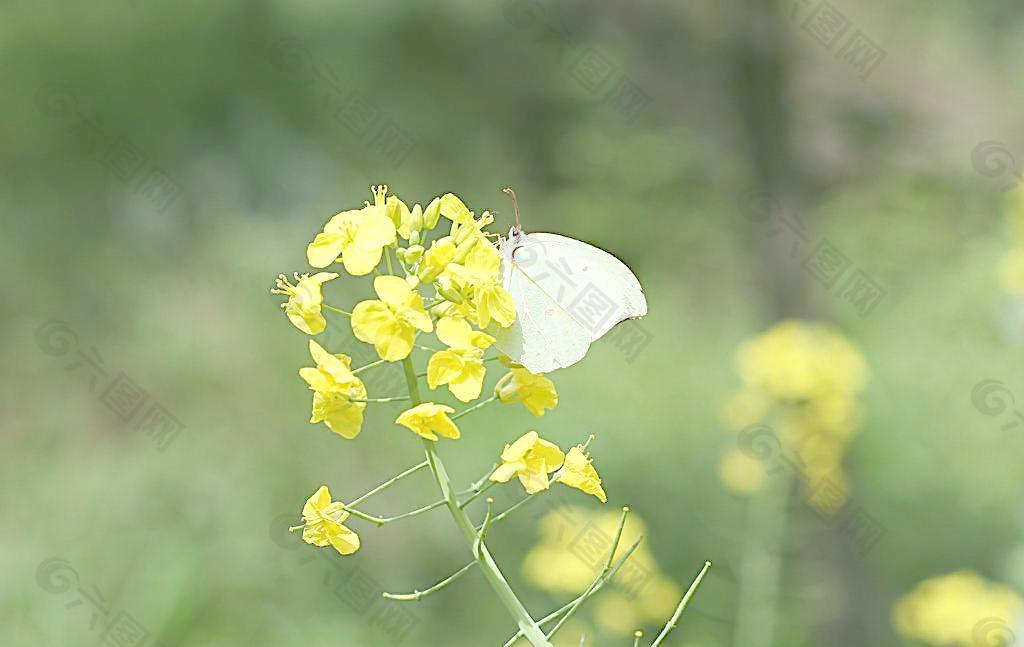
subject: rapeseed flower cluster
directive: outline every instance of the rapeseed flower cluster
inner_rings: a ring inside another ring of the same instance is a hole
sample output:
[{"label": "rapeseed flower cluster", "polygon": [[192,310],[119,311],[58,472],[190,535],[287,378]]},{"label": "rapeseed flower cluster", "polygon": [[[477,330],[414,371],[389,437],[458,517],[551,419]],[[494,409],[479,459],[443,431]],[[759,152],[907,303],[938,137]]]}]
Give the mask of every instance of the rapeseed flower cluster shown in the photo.
[{"label": "rapeseed flower cluster", "polygon": [[898,600],[893,609],[893,622],[899,633],[908,638],[920,640],[933,645],[973,647],[983,645],[1014,644],[1013,630],[1024,611],[1024,599],[1013,589],[984,579],[973,571],[963,570],[922,581],[915,589]]},{"label": "rapeseed flower cluster", "polygon": [[725,485],[735,492],[746,494],[760,489],[770,462],[798,471],[797,475],[807,488],[814,488],[826,477],[838,491],[848,492],[848,483],[842,464],[846,448],[863,418],[858,397],[868,378],[868,368],[860,352],[837,331],[824,324],[790,320],[780,322],[764,333],[742,344],[735,353],[734,364],[742,385],[723,405],[723,419],[730,431],[741,435],[754,425],[762,425],[775,436],[772,456],[760,455],[739,443],[732,443],[720,459],[719,473]]},{"label": "rapeseed flower cluster", "polygon": [[[412,402],[393,422],[428,441],[457,440],[462,436],[455,419],[488,403],[520,403],[536,417],[558,405],[556,386],[546,376],[534,374],[505,357],[484,357],[496,339],[491,333],[515,322],[515,303],[502,285],[501,257],[494,236],[484,230],[495,218],[487,211],[478,217],[452,192],[411,207],[383,186],[373,186],[372,199],[358,209],[343,210],[329,219],[306,247],[306,260],[321,272],[296,274],[293,281],[280,274],[272,293],[287,297],[282,306],[289,321],[301,332],[315,337],[326,329],[326,316],[348,316],[355,339],[373,346],[381,361],[353,368],[351,356],[329,351],[311,337],[307,342],[313,365],[299,369],[299,376],[312,392],[311,423],[321,423],[344,439],[355,439],[362,431],[366,407],[374,403],[415,399],[393,394],[369,394],[361,373],[385,362],[406,362],[417,348],[431,351],[424,376],[428,390],[446,389],[459,403],[478,403],[462,412],[440,401]],[[583,445],[571,448],[567,453],[532,431],[504,447],[499,466],[485,477],[494,485],[517,476],[530,496],[547,489],[553,483],[562,483],[606,501],[601,481]],[[332,501],[326,485],[311,496],[303,509],[302,539],[315,546],[331,546],[347,555],[359,548],[359,536],[341,524],[351,513],[344,503]],[[373,297],[358,301],[350,311],[325,303],[324,286],[342,276],[371,277]],[[483,400],[488,362],[500,358],[508,370]],[[433,333],[443,349],[422,345],[420,336]],[[352,514],[379,521],[356,510]],[[448,231],[434,232],[446,222]]]}]

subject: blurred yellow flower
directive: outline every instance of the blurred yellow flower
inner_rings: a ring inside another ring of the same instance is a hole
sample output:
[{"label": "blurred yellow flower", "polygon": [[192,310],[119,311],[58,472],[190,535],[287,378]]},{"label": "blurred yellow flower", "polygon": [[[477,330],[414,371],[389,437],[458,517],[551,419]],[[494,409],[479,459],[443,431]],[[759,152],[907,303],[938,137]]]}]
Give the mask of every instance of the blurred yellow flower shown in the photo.
[{"label": "blurred yellow flower", "polygon": [[318,334],[326,328],[326,321],[322,313],[323,300],[321,286],[326,282],[336,278],[340,275],[333,273],[321,272],[314,275],[305,274],[299,275],[295,274],[296,284],[292,285],[284,274],[279,275],[276,281],[276,288],[271,290],[271,294],[279,294],[288,296],[288,300],[282,306],[293,325],[304,333],[313,335]]},{"label": "blurred yellow flower", "polygon": [[1015,591],[1005,586],[987,581],[972,571],[964,570],[923,581],[914,590],[897,601],[893,609],[893,622],[902,635],[937,645],[960,645],[964,647],[1003,644],[1024,611],[1024,599]]},{"label": "blurred yellow flower", "polygon": [[747,387],[760,389],[773,399],[796,401],[816,397],[824,393],[855,393],[861,390],[867,378],[867,366],[859,352],[843,337],[827,326],[790,320],[781,322],[762,335],[740,346],[736,358],[736,368]]},{"label": "blurred yellow flower", "polygon": [[1019,246],[1010,250],[1004,257],[999,267],[999,276],[1003,289],[1010,294],[1016,296],[1024,295],[1024,247]]},{"label": "blurred yellow flower", "polygon": [[591,461],[581,445],[577,445],[569,450],[565,457],[563,466],[557,477],[558,482],[595,496],[603,503],[608,500],[602,486],[602,481]]},{"label": "blurred yellow flower", "polygon": [[750,494],[759,490],[763,485],[765,470],[763,462],[735,447],[730,447],[723,455],[719,463],[719,476],[722,481],[730,490],[739,494]]},{"label": "blurred yellow flower", "polygon": [[356,277],[368,274],[379,264],[385,247],[396,242],[396,226],[388,216],[385,198],[388,186],[372,186],[375,203],[358,210],[343,211],[332,217],[323,229],[307,247],[307,259],[310,265],[317,268],[325,268],[340,258],[345,270]]},{"label": "blurred yellow flower", "polygon": [[[577,506],[563,506],[546,514],[540,521],[541,540],[527,553],[524,562],[524,575],[536,586],[558,594],[576,595],[589,585],[604,565],[621,517],[620,511],[593,510]],[[682,595],[678,584],[662,573],[646,542],[642,542],[605,589],[595,597],[594,617],[596,622],[612,633],[626,636],[645,622],[663,623],[671,614]],[[627,519],[614,559],[620,559],[633,543],[647,532],[644,521],[632,513]]]},{"label": "blurred yellow flower", "polygon": [[452,407],[431,402],[427,402],[416,406],[405,411],[399,415],[395,422],[406,427],[424,438],[435,441],[439,439],[436,434],[453,439],[459,439],[460,431],[448,415],[455,411]]},{"label": "blurred yellow flower", "polygon": [[320,547],[331,545],[342,555],[350,555],[360,548],[360,539],[356,533],[342,524],[349,516],[341,502],[332,502],[328,487],[324,484],[306,501],[302,513],[303,522],[302,529],[302,538],[306,543]]},{"label": "blurred yellow flower", "polygon": [[351,361],[348,356],[330,354],[314,340],[309,339],[309,351],[317,367],[304,367],[299,370],[299,376],[314,390],[311,423],[324,422],[329,429],[347,439],[355,438],[360,432],[363,419],[363,412],[366,407],[366,402],[352,402],[351,400],[365,400],[368,394],[361,380],[351,372],[350,365]]},{"label": "blurred yellow flower", "polygon": [[761,423],[773,423],[766,430],[775,436],[773,455],[755,456],[737,446],[728,447],[719,461],[719,474],[725,486],[737,494],[749,494],[762,486],[765,472],[763,461],[780,461],[787,454],[791,469],[800,469],[799,478],[812,487],[827,477],[836,490],[846,491],[847,481],[842,465],[846,447],[861,421],[862,414],[857,398],[868,377],[866,362],[856,348],[839,333],[825,325],[791,320],[781,322],[739,347],[734,360],[743,386],[726,400],[721,414],[726,425],[735,431]]},{"label": "blurred yellow flower", "polygon": [[468,322],[450,317],[445,317],[437,323],[437,337],[451,348],[436,352],[429,361],[427,371],[428,387],[434,390],[438,385],[447,384],[452,394],[461,401],[468,402],[477,398],[481,393],[485,372],[482,353],[496,340],[485,333],[473,330]]},{"label": "blurred yellow flower", "polygon": [[495,393],[501,402],[508,403],[521,402],[533,415],[538,417],[543,416],[546,410],[554,408],[558,402],[558,396],[553,382],[542,374],[534,374],[524,368],[511,368],[509,372],[501,378],[495,387]]},{"label": "blurred yellow flower", "polygon": [[374,289],[380,300],[368,300],[358,303],[352,313],[351,324],[355,336],[362,341],[374,344],[379,357],[388,361],[398,361],[407,357],[413,348],[417,329],[429,333],[434,327],[424,308],[422,297],[404,280],[395,276],[377,276],[374,281]]},{"label": "blurred yellow flower", "polygon": [[527,492],[531,494],[547,489],[549,485],[548,474],[557,470],[563,464],[565,455],[555,444],[540,438],[536,431],[529,431],[510,445],[506,445],[501,455],[502,464],[489,476],[490,480],[502,483],[509,481],[512,476],[517,476]]}]

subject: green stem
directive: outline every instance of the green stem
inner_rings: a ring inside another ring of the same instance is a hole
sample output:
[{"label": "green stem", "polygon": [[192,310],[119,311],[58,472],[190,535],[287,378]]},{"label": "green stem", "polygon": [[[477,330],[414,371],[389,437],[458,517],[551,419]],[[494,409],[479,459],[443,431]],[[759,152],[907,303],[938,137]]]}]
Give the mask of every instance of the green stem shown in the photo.
[{"label": "green stem", "polygon": [[404,396],[396,396],[392,397],[384,398],[349,399],[349,402],[362,403],[384,403],[400,401],[408,401],[410,397]]},{"label": "green stem", "polygon": [[352,374],[357,374],[363,371],[381,364],[386,362],[387,360],[382,359],[370,363],[359,368],[352,370]]},{"label": "green stem", "polygon": [[477,564],[475,560],[470,562],[448,577],[427,589],[407,594],[399,594],[383,593],[384,598],[394,601],[419,601],[424,597],[440,590],[448,586],[464,574],[471,568]]},{"label": "green stem", "polygon": [[637,630],[634,634],[634,640],[633,647],[639,647],[639,642],[643,635],[643,631]]},{"label": "green stem", "polygon": [[[637,539],[607,574],[598,576],[581,595],[540,619],[536,624],[543,625],[559,617],[568,610],[576,605],[578,601],[587,599],[602,589],[605,584],[613,578],[641,543],[643,537],[638,537]],[[521,631],[512,636],[503,647],[510,647],[523,635]]]},{"label": "green stem", "polygon": [[390,517],[377,517],[347,506],[345,509],[354,516],[369,522],[375,523],[379,526],[396,521],[419,515],[447,504],[446,500],[440,500],[435,502],[405,513]]},{"label": "green stem", "polygon": [[[522,632],[534,647],[551,647],[549,642],[511,588],[490,554],[485,544],[481,544],[478,556],[476,560],[492,588],[514,619]],[[459,505],[456,495],[451,486],[451,480],[437,451],[436,443],[426,439],[422,439],[427,460],[439,488],[455,523],[471,547],[476,540],[477,534],[470,519]],[[419,389],[411,359],[407,357],[403,362],[404,372],[411,400],[415,406],[421,403]]]},{"label": "green stem", "polygon": [[583,603],[587,599],[585,597],[601,578],[610,571],[617,548],[621,538],[629,508],[623,507],[622,512],[616,534],[605,563],[597,578],[593,582],[559,620],[551,630],[547,634],[548,640],[561,628]]},{"label": "green stem", "polygon": [[767,647],[772,644],[776,617],[777,596],[781,567],[781,548],[786,520],[786,498],[789,492],[790,478],[777,479],[767,479],[761,490],[755,493],[747,503],[747,518],[739,578],[736,621],[733,644],[737,647]]},{"label": "green stem", "polygon": [[456,413],[450,417],[453,421],[475,411],[497,400],[497,396],[493,396],[488,399],[481,402],[467,409]]},{"label": "green stem", "polygon": [[352,315],[351,313],[329,305],[325,303],[321,305],[322,307],[329,310],[346,316],[351,317]]},{"label": "green stem", "polygon": [[672,616],[659,635],[651,645],[651,647],[658,647],[671,630],[675,628],[681,615],[701,584],[712,564],[710,561],[706,561],[703,567],[691,584],[691,585],[684,595]]},{"label": "green stem", "polygon": [[474,489],[469,497],[462,501],[459,505],[461,508],[465,508],[469,504],[497,483],[493,481],[488,481],[487,483],[478,489]]},{"label": "green stem", "polygon": [[428,466],[427,461],[423,461],[417,465],[404,471],[372,489],[358,498],[351,501],[346,507],[357,505],[363,501],[380,492],[401,480],[415,473],[421,469]]}]

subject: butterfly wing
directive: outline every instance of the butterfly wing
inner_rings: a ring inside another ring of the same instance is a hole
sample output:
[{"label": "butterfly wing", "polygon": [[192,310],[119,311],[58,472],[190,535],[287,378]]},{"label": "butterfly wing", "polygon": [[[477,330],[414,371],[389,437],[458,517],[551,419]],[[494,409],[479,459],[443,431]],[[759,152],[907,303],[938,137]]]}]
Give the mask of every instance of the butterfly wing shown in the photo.
[{"label": "butterfly wing", "polygon": [[643,317],[647,311],[646,300],[639,282],[627,266],[609,253],[583,242],[556,234],[539,233],[513,235],[503,245],[504,286],[516,303],[517,321],[509,328],[495,332],[497,347],[534,373],[547,372],[574,364],[585,355],[591,343],[605,334],[616,324],[626,319]]}]

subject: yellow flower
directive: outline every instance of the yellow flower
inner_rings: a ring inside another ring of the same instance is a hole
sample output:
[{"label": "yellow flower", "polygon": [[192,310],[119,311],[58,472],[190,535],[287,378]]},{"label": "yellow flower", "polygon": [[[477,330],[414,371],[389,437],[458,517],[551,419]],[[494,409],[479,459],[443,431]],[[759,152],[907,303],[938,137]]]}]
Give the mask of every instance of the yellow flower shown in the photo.
[{"label": "yellow flower", "polygon": [[385,247],[396,242],[396,224],[388,217],[386,201],[387,186],[376,186],[372,188],[376,203],[357,210],[344,211],[335,215],[307,248],[307,260],[312,267],[326,268],[340,257],[347,272],[355,276],[367,275],[379,264]]},{"label": "yellow flower", "polygon": [[455,258],[456,246],[451,236],[445,236],[434,241],[424,255],[417,274],[421,281],[431,282],[444,272],[448,265]]},{"label": "yellow flower", "polygon": [[452,394],[464,403],[476,399],[480,395],[486,370],[483,361],[483,352],[496,340],[485,333],[472,330],[468,322],[450,317],[445,317],[437,323],[437,337],[451,348],[436,352],[429,361],[427,371],[428,387],[434,390],[438,385],[447,384]]},{"label": "yellow flower", "polygon": [[448,415],[455,411],[452,407],[431,402],[426,402],[405,411],[399,415],[395,422],[406,427],[424,438],[434,441],[438,440],[436,433],[452,439],[459,439],[460,431]]},{"label": "yellow flower", "polygon": [[342,555],[350,555],[360,548],[360,539],[356,533],[342,524],[349,516],[341,502],[332,502],[328,487],[324,484],[306,501],[302,513],[303,522],[302,531],[302,538],[306,543],[320,547],[331,545]]},{"label": "yellow flower", "polygon": [[510,294],[496,281],[490,281],[486,283],[474,286],[474,294],[473,298],[477,313],[477,323],[482,328],[486,328],[492,319],[503,327],[510,327],[515,320],[515,305]]},{"label": "yellow flower", "polygon": [[473,214],[458,196],[451,193],[447,193],[440,197],[439,210],[440,214],[451,220],[455,223],[462,225],[471,224],[473,221]]},{"label": "yellow flower", "polygon": [[541,439],[536,431],[530,431],[510,445],[506,445],[501,455],[502,464],[489,476],[490,480],[502,483],[509,481],[512,476],[517,475],[527,493],[532,494],[547,489],[549,485],[548,474],[555,471],[561,467],[565,458],[564,454],[554,443]]},{"label": "yellow flower", "polygon": [[299,275],[295,274],[296,284],[292,285],[284,274],[279,275],[276,281],[277,288],[271,290],[271,294],[279,294],[288,296],[287,302],[281,305],[289,319],[298,329],[307,334],[315,335],[323,331],[326,327],[326,321],[322,314],[323,295],[320,288],[324,283],[340,276],[335,273],[320,272],[314,275],[305,274]]},{"label": "yellow flower", "polygon": [[374,281],[374,289],[380,299],[363,301],[356,305],[351,318],[352,329],[356,337],[362,341],[374,344],[379,356],[388,361],[397,361],[407,358],[413,347],[417,329],[430,333],[434,327],[424,308],[422,297],[401,278],[394,276],[377,276]]},{"label": "yellow flower", "polygon": [[603,503],[607,502],[607,497],[601,485],[602,481],[591,461],[581,445],[577,445],[569,450],[565,457],[564,464],[557,476],[558,482],[595,496]]},{"label": "yellow flower", "polygon": [[324,422],[329,429],[347,439],[355,438],[360,432],[363,419],[363,412],[366,407],[366,402],[351,402],[352,399],[365,400],[367,396],[365,387],[360,379],[350,371],[350,358],[344,355],[333,355],[329,353],[315,341],[310,338],[309,343],[310,353],[316,364],[316,368],[304,367],[299,370],[299,374],[314,392],[311,423]]},{"label": "yellow flower", "polygon": [[513,368],[495,385],[495,393],[501,402],[506,403],[521,402],[533,415],[538,417],[543,416],[546,410],[554,408],[558,402],[558,396],[553,382],[542,374],[534,374],[524,368]]},{"label": "yellow flower", "polygon": [[[479,230],[471,232],[461,246],[466,244],[469,248],[463,257],[457,252],[455,260],[448,264],[445,273],[456,285],[459,289],[471,296],[476,323],[481,328],[486,328],[492,319],[503,327],[511,326],[515,319],[515,305],[509,293],[500,285],[501,279],[500,267],[501,255]],[[483,218],[466,228],[480,226]]]},{"label": "yellow flower", "polygon": [[935,645],[961,645],[965,647],[987,644],[1000,644],[1011,635],[1010,631],[1024,611],[1024,601],[1017,592],[1005,586],[986,581],[974,572],[965,570],[923,581],[910,593],[899,599],[893,609],[893,621],[898,631],[905,636],[925,641]]}]

